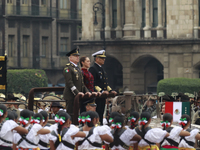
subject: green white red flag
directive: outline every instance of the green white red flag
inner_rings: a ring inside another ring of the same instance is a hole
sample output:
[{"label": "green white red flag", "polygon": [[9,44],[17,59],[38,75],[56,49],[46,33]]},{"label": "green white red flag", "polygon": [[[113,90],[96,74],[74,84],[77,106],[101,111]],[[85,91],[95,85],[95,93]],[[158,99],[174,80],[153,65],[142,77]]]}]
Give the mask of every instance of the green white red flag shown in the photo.
[{"label": "green white red flag", "polygon": [[165,113],[169,113],[173,115],[173,120],[174,122],[178,122],[183,114],[186,114],[190,116],[190,107],[191,109],[190,104],[190,102],[165,102]]}]

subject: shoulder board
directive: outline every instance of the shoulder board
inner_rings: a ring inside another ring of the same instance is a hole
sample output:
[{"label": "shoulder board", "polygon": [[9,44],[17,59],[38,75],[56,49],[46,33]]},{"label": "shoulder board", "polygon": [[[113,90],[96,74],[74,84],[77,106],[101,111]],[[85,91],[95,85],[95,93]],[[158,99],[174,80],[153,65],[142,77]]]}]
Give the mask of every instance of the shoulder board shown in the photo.
[{"label": "shoulder board", "polygon": [[70,66],[70,63],[67,63],[66,66]]}]

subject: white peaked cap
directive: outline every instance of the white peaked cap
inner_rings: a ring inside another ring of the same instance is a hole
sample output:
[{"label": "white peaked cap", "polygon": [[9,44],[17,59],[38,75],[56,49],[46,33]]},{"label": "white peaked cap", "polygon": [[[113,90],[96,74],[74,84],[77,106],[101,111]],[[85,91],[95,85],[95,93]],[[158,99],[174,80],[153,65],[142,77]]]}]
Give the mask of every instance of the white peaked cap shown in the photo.
[{"label": "white peaked cap", "polygon": [[97,57],[95,56],[102,57],[106,57],[105,52],[105,50],[100,50],[92,54],[93,57]]}]

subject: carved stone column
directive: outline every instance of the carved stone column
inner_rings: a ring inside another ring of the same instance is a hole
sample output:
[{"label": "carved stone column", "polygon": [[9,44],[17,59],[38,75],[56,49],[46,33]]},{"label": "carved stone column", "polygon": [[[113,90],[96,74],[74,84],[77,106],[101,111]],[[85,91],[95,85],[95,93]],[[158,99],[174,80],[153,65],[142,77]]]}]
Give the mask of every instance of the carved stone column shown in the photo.
[{"label": "carved stone column", "polygon": [[147,38],[151,38],[151,32],[150,28],[151,30],[150,21],[150,0],[146,0],[146,26],[142,29],[144,29],[144,37]]},{"label": "carved stone column", "polygon": [[125,24],[123,29],[124,31],[124,36],[123,38],[127,40],[130,40],[135,38],[135,30],[134,32],[135,26],[135,19],[134,12],[135,12],[134,8],[135,4],[134,6],[134,0],[125,0]]},{"label": "carved stone column", "polygon": [[162,18],[163,14],[162,16],[162,0],[158,0],[158,20],[157,33],[157,37],[159,38],[163,38],[163,34],[164,36],[163,31]]},{"label": "carved stone column", "polygon": [[111,34],[110,19],[110,8],[109,10],[110,7],[109,0],[105,0],[105,25],[106,23],[105,32],[105,37],[106,39],[110,39],[111,38]]},{"label": "carved stone column", "polygon": [[122,38],[122,33],[121,20],[121,0],[117,0],[117,26],[115,30],[116,30],[116,38]]}]

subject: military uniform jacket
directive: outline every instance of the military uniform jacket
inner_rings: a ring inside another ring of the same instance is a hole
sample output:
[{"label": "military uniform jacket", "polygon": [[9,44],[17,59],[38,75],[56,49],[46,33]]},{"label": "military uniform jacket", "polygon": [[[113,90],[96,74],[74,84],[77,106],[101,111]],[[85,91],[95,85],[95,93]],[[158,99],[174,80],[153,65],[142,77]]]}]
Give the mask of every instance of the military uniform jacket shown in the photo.
[{"label": "military uniform jacket", "polygon": [[90,67],[89,71],[91,72],[94,78],[94,86],[96,91],[100,92],[104,91],[108,90],[106,91],[110,91],[112,90],[108,84],[107,80],[107,78],[108,80],[107,75],[103,68],[98,65],[99,64],[94,63],[94,65]]},{"label": "military uniform jacket", "polygon": [[68,63],[64,69],[63,72],[65,80],[65,87],[63,95],[64,93],[64,99],[67,100],[73,100],[73,99],[79,92],[83,92],[84,93],[88,92],[88,89],[85,87],[82,73],[78,67],[77,65],[77,67],[72,63]]}]

